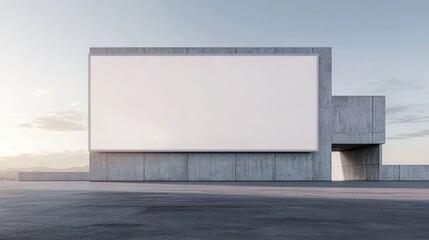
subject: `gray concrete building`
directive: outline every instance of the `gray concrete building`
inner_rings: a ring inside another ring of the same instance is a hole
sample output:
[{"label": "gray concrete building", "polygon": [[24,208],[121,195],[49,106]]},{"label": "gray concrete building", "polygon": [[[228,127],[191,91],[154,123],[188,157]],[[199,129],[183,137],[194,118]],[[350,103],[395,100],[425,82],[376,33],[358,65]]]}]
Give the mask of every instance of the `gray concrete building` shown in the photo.
[{"label": "gray concrete building", "polygon": [[[144,151],[122,152],[98,151],[90,150],[90,164],[89,181],[95,181],[335,181],[358,180],[417,180],[408,172],[413,172],[418,167],[408,166],[399,173],[399,166],[382,166],[382,146],[386,140],[385,128],[386,124],[385,115],[386,100],[384,96],[332,96],[332,59],[331,48],[318,47],[316,48],[90,48],[90,56],[101,56],[156,55],[270,55],[318,55],[318,98],[319,103],[318,116],[318,150],[311,152],[241,152],[228,151],[224,152],[150,152]],[[420,179],[428,178],[426,172],[420,174]]]}]

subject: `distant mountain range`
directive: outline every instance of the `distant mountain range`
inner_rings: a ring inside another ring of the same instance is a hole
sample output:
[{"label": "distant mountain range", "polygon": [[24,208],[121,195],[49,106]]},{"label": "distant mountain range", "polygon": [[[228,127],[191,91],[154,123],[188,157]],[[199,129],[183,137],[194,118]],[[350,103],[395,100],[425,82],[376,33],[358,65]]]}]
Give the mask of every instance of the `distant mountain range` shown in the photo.
[{"label": "distant mountain range", "polygon": [[0,172],[6,172],[10,173],[15,172],[88,172],[89,170],[89,166],[86,166],[82,167],[74,167],[62,169],[45,167],[41,167],[21,168],[16,168],[4,169],[0,169]]}]

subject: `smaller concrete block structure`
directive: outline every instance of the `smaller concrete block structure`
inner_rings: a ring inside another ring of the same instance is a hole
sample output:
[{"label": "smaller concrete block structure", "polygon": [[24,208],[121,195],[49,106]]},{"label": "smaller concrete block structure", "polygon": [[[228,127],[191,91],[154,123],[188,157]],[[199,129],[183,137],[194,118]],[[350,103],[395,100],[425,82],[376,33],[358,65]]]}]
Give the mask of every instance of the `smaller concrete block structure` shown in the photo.
[{"label": "smaller concrete block structure", "polygon": [[88,176],[88,172],[18,172],[18,181],[87,181],[89,180]]},{"label": "smaller concrete block structure", "polygon": [[378,96],[334,96],[332,99],[333,110],[332,115],[333,136],[332,140],[334,152],[332,156],[332,181],[379,180],[381,175],[380,168],[382,155],[381,148],[381,144],[385,142],[385,98]]},{"label": "smaller concrete block structure", "polygon": [[379,96],[333,96],[332,100],[333,110],[332,117],[333,137],[332,144],[383,144],[385,141],[385,97]]}]

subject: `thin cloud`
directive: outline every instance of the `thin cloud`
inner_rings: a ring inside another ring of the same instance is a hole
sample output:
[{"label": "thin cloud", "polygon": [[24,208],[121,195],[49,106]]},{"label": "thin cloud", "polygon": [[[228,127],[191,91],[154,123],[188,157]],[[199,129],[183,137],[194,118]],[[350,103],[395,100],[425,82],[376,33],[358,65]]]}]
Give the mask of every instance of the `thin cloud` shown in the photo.
[{"label": "thin cloud", "polygon": [[74,104],[66,110],[52,110],[43,115],[35,116],[27,121],[21,123],[16,125],[16,127],[25,128],[32,128],[39,129],[47,131],[62,132],[72,132],[87,131],[87,115],[81,111],[76,108],[81,104]]},{"label": "thin cloud", "polygon": [[410,114],[406,115],[390,117],[387,123],[420,123],[429,122],[429,115]]},{"label": "thin cloud", "polygon": [[38,101],[42,99],[44,97],[49,95],[50,93],[49,91],[45,89],[39,89],[41,88],[34,90],[32,93],[33,101]]},{"label": "thin cloud", "polygon": [[423,88],[415,82],[410,80],[404,80],[396,78],[387,78],[389,79],[385,79],[371,82],[362,86],[357,89],[359,91],[370,92],[384,94],[391,92],[406,91],[410,91],[419,90]]},{"label": "thin cloud", "polygon": [[387,122],[390,123],[416,123],[429,122],[429,113],[424,110],[428,107],[423,105],[425,104],[403,104],[401,105],[397,105],[389,107],[386,110],[387,118]]},{"label": "thin cloud", "polygon": [[421,130],[421,131],[410,133],[399,134],[391,137],[386,138],[389,140],[400,140],[414,138],[426,137],[429,136],[429,130]]},{"label": "thin cloud", "polygon": [[391,106],[386,108],[386,111],[387,115],[393,115],[398,114],[412,110],[416,109],[416,105],[414,104],[399,104],[401,105],[397,105]]}]

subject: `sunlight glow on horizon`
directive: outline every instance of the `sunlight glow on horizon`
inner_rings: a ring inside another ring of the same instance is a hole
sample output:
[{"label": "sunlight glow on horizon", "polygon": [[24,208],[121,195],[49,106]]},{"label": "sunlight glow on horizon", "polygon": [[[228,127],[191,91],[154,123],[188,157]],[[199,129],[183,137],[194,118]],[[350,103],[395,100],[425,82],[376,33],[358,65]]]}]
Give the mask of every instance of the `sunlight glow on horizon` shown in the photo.
[{"label": "sunlight glow on horizon", "polygon": [[429,2],[422,0],[408,2],[397,0],[376,1],[360,0],[349,1],[331,0],[327,3],[314,0],[265,1],[259,0],[216,1],[178,0],[139,1],[131,0],[120,1],[108,0],[100,4],[96,1],[6,0],[0,4],[0,133],[0,169],[23,167],[50,166],[61,168],[88,165],[87,105],[88,101],[88,55],[90,47],[178,47],[227,46],[244,47],[315,47],[322,46],[333,47],[333,95],[386,95],[387,109],[387,139],[383,149],[383,163],[388,164],[429,164],[429,71],[429,32],[424,30],[429,22]]}]

